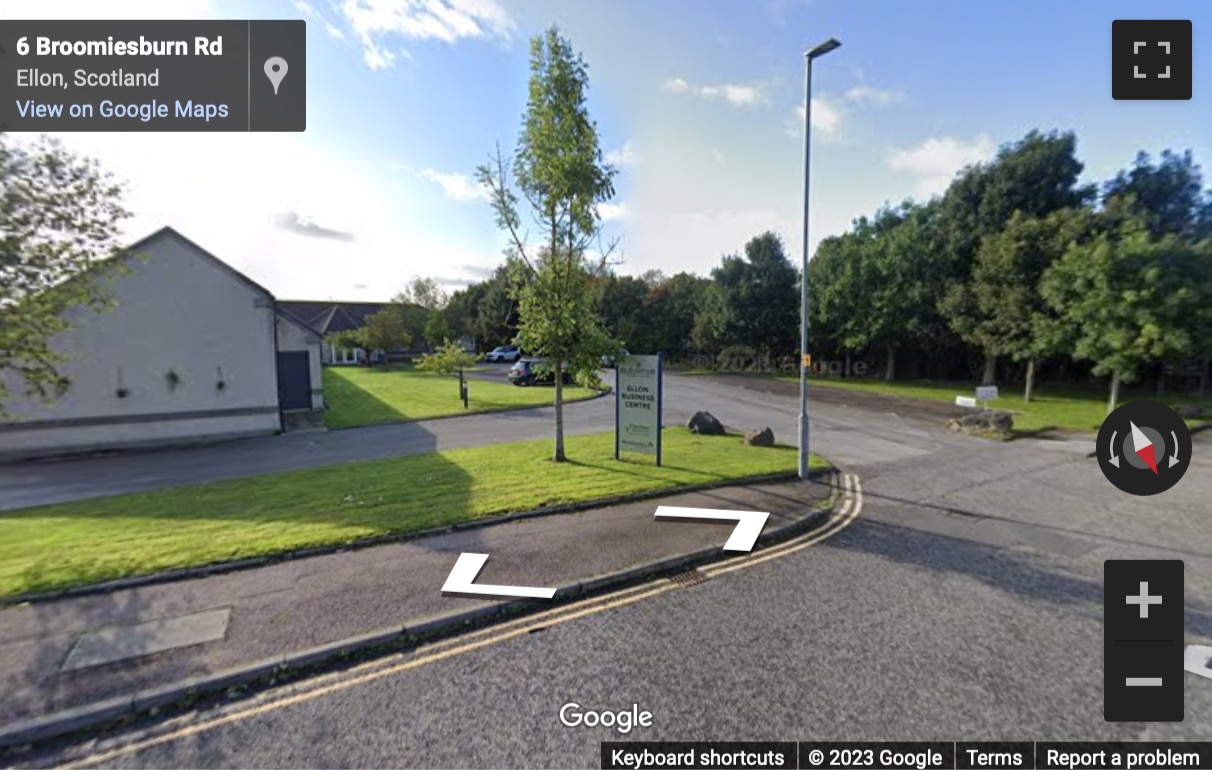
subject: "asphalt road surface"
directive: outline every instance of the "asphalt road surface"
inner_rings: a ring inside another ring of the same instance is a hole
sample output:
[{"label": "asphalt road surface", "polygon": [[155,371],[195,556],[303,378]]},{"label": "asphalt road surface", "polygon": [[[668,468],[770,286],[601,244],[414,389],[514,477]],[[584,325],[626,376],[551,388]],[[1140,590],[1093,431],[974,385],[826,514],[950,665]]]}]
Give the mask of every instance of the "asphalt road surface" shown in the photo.
[{"label": "asphalt road surface", "polygon": [[[603,740],[1212,740],[1212,680],[1187,674],[1183,724],[1110,724],[1103,721],[1102,572],[1104,559],[1184,559],[1187,642],[1208,644],[1212,638],[1212,472],[1212,457],[1204,453],[1177,487],[1157,498],[1132,498],[1106,483],[1084,441],[996,443],[946,432],[936,421],[821,403],[813,417],[815,447],[863,479],[864,505],[853,523],[812,547],[744,569],[511,633],[490,634],[430,654],[420,653],[196,712],[173,724],[142,728],[38,758],[38,764],[80,760],[93,767],[597,767]],[[671,421],[696,408],[707,408],[735,427],[770,425],[781,438],[793,436],[796,404],[790,394],[757,392],[704,378],[670,378]],[[587,710],[641,709],[653,713],[652,725],[621,735],[612,729],[563,726],[558,712],[568,702]],[[570,414],[582,430],[609,401],[579,405]]]},{"label": "asphalt road surface", "polygon": [[[455,448],[551,437],[554,409],[540,408],[323,432],[304,432],[197,447],[0,465],[0,510],[225,479]],[[742,430],[770,425],[779,441],[795,444],[798,407],[793,400],[719,384],[702,377],[665,375],[665,425],[683,424],[695,410],[710,410],[729,427]],[[894,434],[899,430],[890,417],[885,426],[872,426],[866,417],[857,421],[848,409],[823,403],[813,413],[813,423],[833,460],[843,463],[864,459],[892,457],[929,450],[929,441],[906,442]],[[614,399],[609,396],[566,406],[566,432],[571,435],[608,431],[614,429]],[[882,436],[886,428],[892,429],[892,437]]]}]

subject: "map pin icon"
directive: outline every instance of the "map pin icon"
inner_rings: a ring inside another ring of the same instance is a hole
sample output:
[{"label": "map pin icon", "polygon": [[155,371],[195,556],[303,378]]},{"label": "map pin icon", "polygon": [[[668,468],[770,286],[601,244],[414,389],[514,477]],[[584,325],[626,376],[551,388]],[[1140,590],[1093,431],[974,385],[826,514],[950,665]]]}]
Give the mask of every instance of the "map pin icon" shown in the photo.
[{"label": "map pin icon", "polygon": [[270,58],[265,61],[264,68],[265,73],[273,85],[275,95],[277,95],[280,83],[284,78],[288,70],[287,62],[283,58],[275,56]]}]

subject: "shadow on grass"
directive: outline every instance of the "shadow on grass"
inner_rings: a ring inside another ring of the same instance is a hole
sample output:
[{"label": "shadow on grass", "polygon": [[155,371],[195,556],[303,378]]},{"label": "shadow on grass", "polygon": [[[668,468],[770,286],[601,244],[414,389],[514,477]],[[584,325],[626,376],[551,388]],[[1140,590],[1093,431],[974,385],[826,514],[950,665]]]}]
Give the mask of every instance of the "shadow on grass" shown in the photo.
[{"label": "shadow on grass", "polygon": [[434,435],[418,427],[418,455],[403,463],[393,459],[368,461],[145,492],[135,497],[117,496],[0,513],[6,538],[0,549],[0,596],[49,591],[175,569],[279,555],[300,550],[352,545],[376,538],[459,523],[473,519],[472,474],[438,453]]},{"label": "shadow on grass", "polygon": [[[323,373],[325,399],[329,406],[324,415],[326,426],[330,428],[345,428],[371,424],[378,424],[403,421],[409,418],[396,407],[356,384],[352,381],[326,367]],[[385,368],[383,373],[400,369],[389,370]]]}]

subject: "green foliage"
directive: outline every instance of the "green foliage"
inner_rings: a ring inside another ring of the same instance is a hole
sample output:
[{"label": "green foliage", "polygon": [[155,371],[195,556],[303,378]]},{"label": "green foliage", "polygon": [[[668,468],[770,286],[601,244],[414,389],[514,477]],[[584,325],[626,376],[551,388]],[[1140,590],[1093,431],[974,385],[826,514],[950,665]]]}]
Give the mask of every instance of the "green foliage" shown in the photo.
[{"label": "green foliage", "polygon": [[764,354],[782,354],[797,348],[799,304],[798,275],[785,254],[782,242],[778,235],[768,231],[750,240],[745,247],[745,257],[727,255],[711,275],[718,294],[718,301],[707,305],[703,312],[716,316],[705,321],[706,327],[721,333],[724,338]]},{"label": "green foliage", "polygon": [[1118,200],[1130,211],[1142,217],[1150,234],[1155,238],[1170,235],[1196,239],[1212,237],[1212,196],[1204,195],[1202,173],[1190,150],[1180,154],[1165,149],[1156,164],[1152,163],[1147,152],[1139,152],[1130,170],[1122,171],[1104,187],[1104,196],[1109,200]]},{"label": "green foliage", "polygon": [[436,348],[455,335],[452,327],[443,310],[431,310],[425,323],[424,336],[431,348]]},{"label": "green foliage", "polygon": [[1150,240],[1145,221],[1124,226],[1119,233],[1101,233],[1087,243],[1075,244],[1045,272],[1041,286],[1045,302],[1070,329],[1073,357],[1091,362],[1095,375],[1109,375],[1128,383],[1137,381],[1146,363],[1175,360],[1200,351],[1212,312],[1212,253],[1207,244],[1192,244],[1171,236],[1158,240]]},{"label": "green foliage", "polygon": [[0,133],[0,354],[0,417],[14,394],[52,401],[70,385],[59,369],[68,359],[52,347],[52,339],[69,329],[81,311],[103,311],[112,306],[106,290],[106,275],[122,268],[123,258],[116,241],[120,222],[128,216],[121,204],[122,188],[93,161],[69,153],[56,140],[44,139],[31,146],[18,144]]},{"label": "green foliage", "polygon": [[472,368],[476,363],[476,357],[456,342],[447,339],[435,352],[422,356],[416,367],[425,371],[431,371],[443,375],[458,374],[462,380],[464,370]]},{"label": "green foliage", "polygon": [[392,302],[381,310],[366,317],[364,325],[359,331],[357,339],[361,341],[363,347],[368,350],[392,351],[407,348],[414,341],[414,335],[409,326],[408,317],[409,308],[399,303]]},{"label": "green foliage", "polygon": [[564,461],[562,374],[568,367],[588,378],[602,355],[618,346],[607,336],[593,307],[590,277],[604,268],[606,256],[595,266],[586,259],[589,248],[600,236],[598,205],[613,198],[615,170],[603,161],[596,128],[587,110],[588,71],[582,59],[554,26],[531,41],[529,96],[512,168],[517,185],[539,227],[544,243],[536,249],[527,243],[521,231],[517,196],[507,177],[506,163],[498,150],[493,162],[477,169],[478,181],[489,190],[498,226],[507,233],[519,316],[517,344],[528,352],[549,357],[555,370],[555,461]]}]

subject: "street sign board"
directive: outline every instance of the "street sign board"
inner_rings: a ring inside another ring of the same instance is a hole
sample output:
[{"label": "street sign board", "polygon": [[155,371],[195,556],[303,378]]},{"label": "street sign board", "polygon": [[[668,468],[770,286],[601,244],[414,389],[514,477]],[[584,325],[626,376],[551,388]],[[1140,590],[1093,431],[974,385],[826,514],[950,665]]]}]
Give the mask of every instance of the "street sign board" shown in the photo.
[{"label": "street sign board", "polygon": [[616,374],[616,460],[622,451],[655,455],[657,466],[661,463],[662,366],[661,355],[628,355],[617,363]]},{"label": "street sign board", "polygon": [[804,353],[802,356],[802,366],[805,368],[811,368],[811,354]]},{"label": "street sign board", "polygon": [[976,388],[976,399],[982,401],[990,401],[998,399],[998,386],[983,386]]},{"label": "street sign board", "polygon": [[977,407],[977,399],[972,397],[962,396],[956,396],[955,403],[958,406],[968,408],[973,408]]}]

